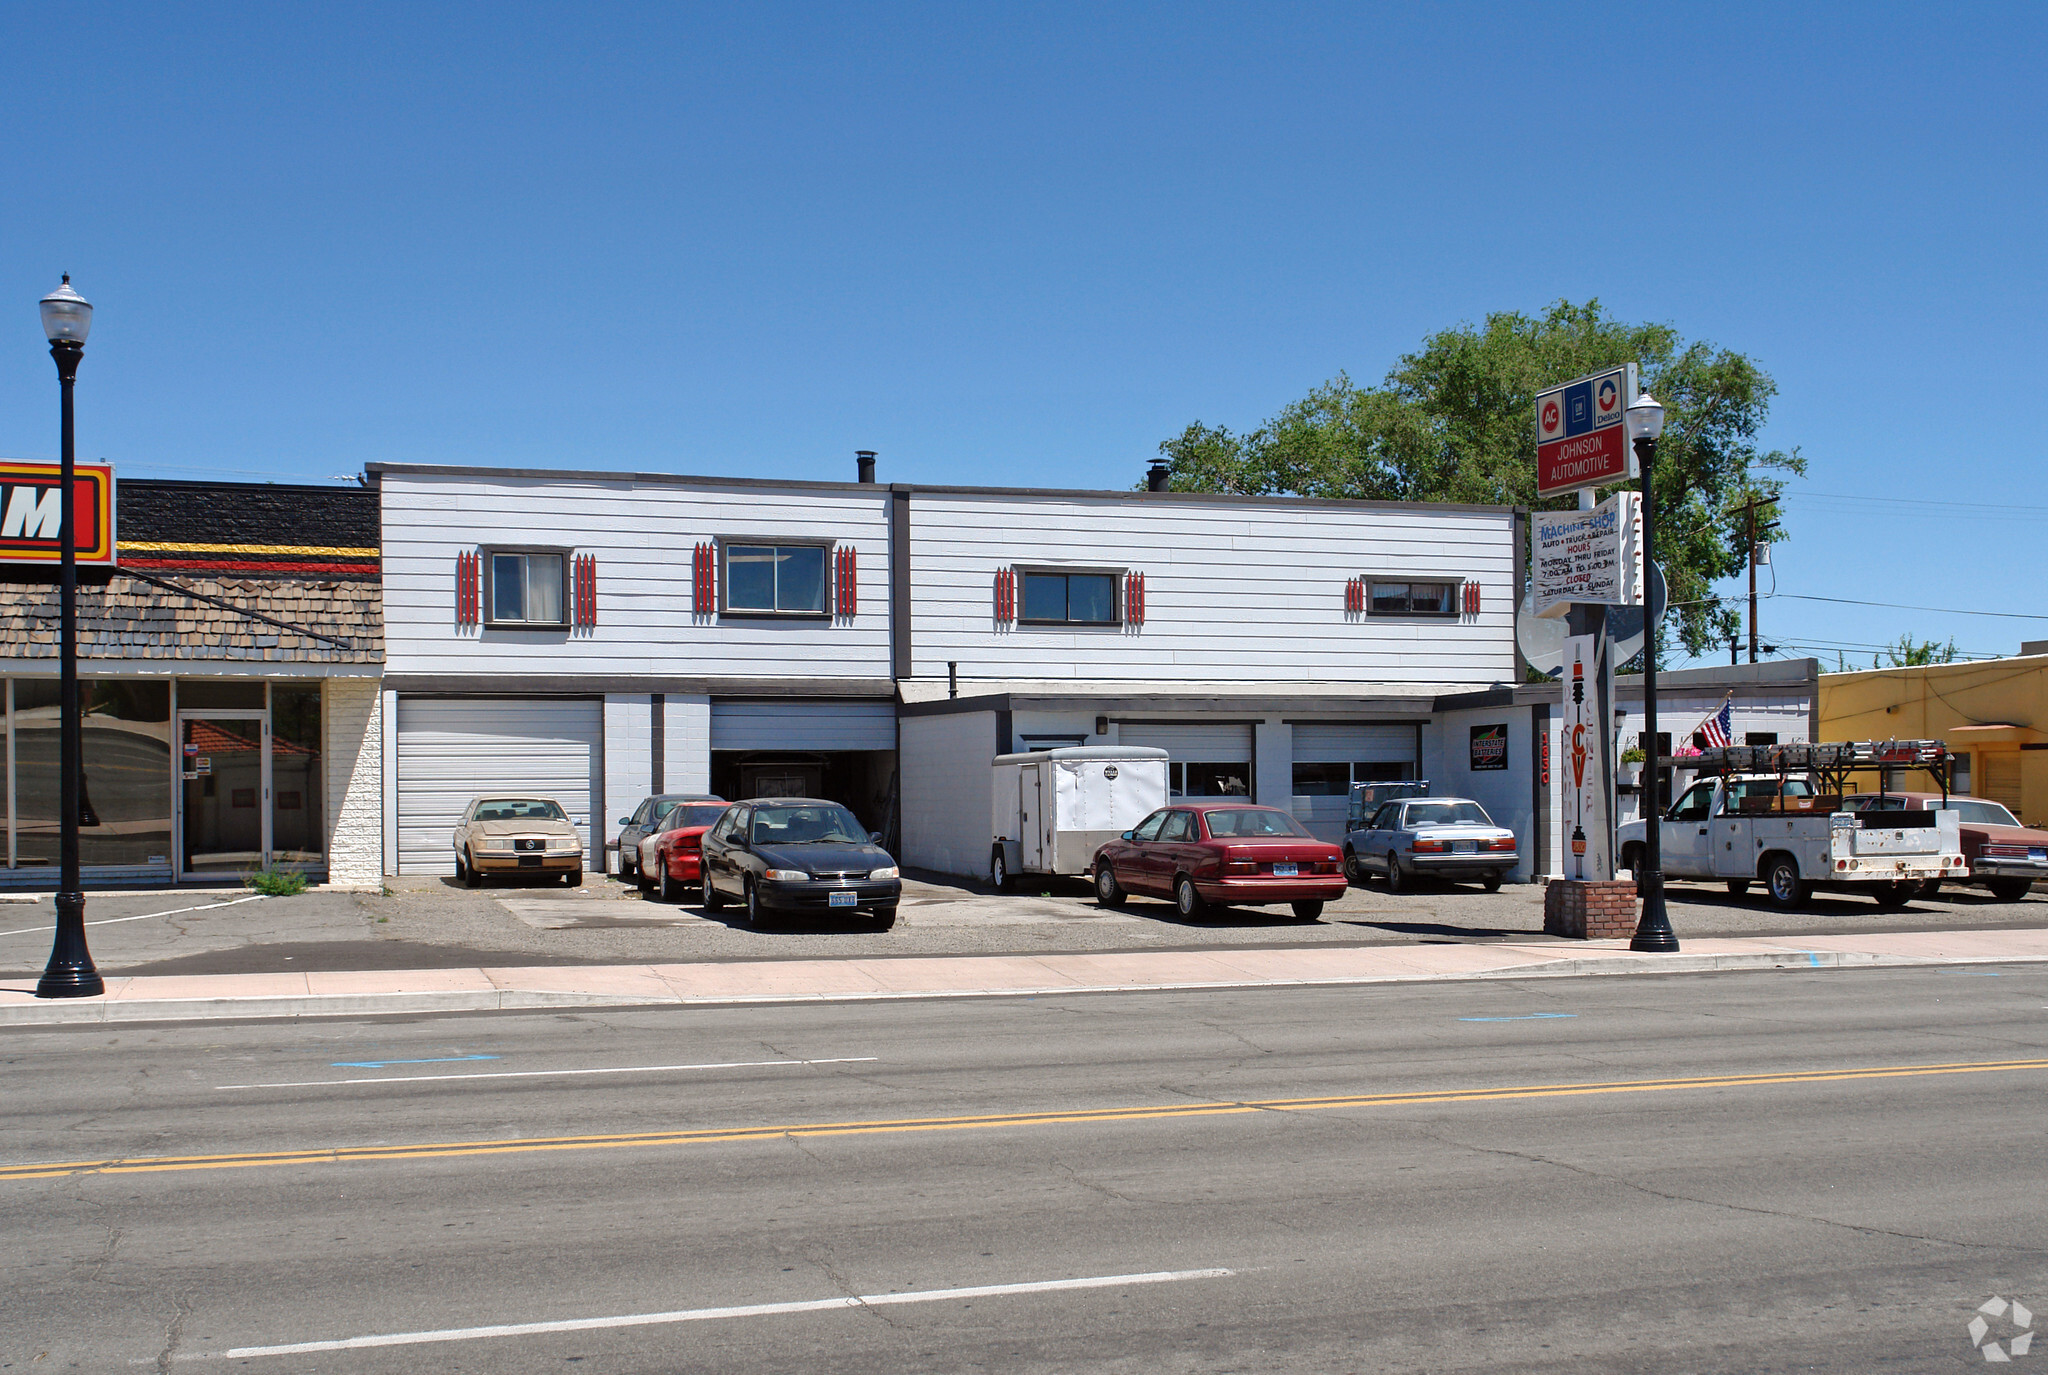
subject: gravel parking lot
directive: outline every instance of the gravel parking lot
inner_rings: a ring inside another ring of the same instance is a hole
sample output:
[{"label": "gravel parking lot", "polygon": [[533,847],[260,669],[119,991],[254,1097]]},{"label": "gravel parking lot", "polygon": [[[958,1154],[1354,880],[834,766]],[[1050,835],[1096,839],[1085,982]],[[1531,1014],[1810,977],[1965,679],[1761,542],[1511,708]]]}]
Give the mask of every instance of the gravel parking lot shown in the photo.
[{"label": "gravel parking lot", "polygon": [[[1394,895],[1377,886],[1353,890],[1312,926],[1294,923],[1286,908],[1229,910],[1190,923],[1165,901],[1136,898],[1120,911],[1102,910],[1082,882],[1043,883],[1014,896],[930,875],[908,878],[896,928],[886,933],[794,924],[763,931],[746,930],[730,908],[712,917],[693,905],[673,906],[643,898],[632,886],[592,876],[583,887],[495,885],[472,891],[440,878],[393,879],[383,895],[316,891],[295,898],[253,900],[239,889],[95,893],[88,900],[89,935],[96,960],[107,973],[148,974],[663,962],[832,956],[1066,953],[1112,950],[1543,939],[1541,886],[1510,886],[1492,895],[1464,885]],[[1779,914],[1757,897],[1733,898],[1718,888],[1679,884],[1671,888],[1671,919],[1680,938],[2041,925],[2048,921],[2048,896],[2003,904],[1976,890],[1958,888],[1891,912],[1864,898],[1818,896],[1803,913]],[[34,973],[47,957],[53,910],[47,894],[0,902],[0,973]]]}]

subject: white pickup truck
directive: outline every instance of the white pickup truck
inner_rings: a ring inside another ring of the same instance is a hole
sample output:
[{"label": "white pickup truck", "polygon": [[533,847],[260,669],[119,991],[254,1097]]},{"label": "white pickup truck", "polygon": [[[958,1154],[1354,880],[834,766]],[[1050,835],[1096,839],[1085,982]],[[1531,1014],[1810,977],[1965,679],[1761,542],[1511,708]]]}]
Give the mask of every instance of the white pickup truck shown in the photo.
[{"label": "white pickup truck", "polygon": [[[1818,795],[1811,779],[1774,774],[1727,774],[1699,779],[1676,800],[1660,824],[1661,870],[1667,878],[1724,881],[1730,894],[1741,894],[1760,881],[1774,905],[1788,909],[1801,907],[1815,887],[1866,891],[1884,906],[1899,906],[1913,897],[1926,883],[1967,873],[1959,835],[1959,813],[1953,809],[1844,812],[1831,810],[1840,800]],[[1639,871],[1644,859],[1645,823],[1639,819],[1618,827],[1617,844],[1622,867]]]}]

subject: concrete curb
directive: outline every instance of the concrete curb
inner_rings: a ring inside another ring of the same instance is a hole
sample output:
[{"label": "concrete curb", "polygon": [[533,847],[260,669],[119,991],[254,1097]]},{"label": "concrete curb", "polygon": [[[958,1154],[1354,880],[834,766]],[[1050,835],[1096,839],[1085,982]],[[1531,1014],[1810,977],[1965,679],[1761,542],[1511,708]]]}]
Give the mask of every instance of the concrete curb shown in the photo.
[{"label": "concrete curb", "polygon": [[1452,973],[1360,975],[1330,978],[1275,978],[1027,987],[844,991],[739,995],[650,997],[528,989],[223,998],[52,1001],[0,1006],[0,1027],[423,1014],[586,1008],[648,1008],[899,1001],[931,999],[1040,997],[1111,993],[1234,990],[1739,971],[1926,967],[2043,962],[2039,955],[1921,957],[1823,950],[1692,955],[1635,954],[1569,958],[1510,968]]}]

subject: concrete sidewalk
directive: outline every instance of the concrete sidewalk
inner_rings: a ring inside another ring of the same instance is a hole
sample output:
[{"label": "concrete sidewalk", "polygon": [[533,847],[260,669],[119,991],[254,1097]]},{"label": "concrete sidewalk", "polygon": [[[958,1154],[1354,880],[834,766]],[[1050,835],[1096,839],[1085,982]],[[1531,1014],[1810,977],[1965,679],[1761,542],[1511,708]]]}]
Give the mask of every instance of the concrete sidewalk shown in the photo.
[{"label": "concrete sidewalk", "polygon": [[1738,969],[1872,967],[2048,961],[2048,928],[2006,928],[1969,931],[1690,940],[1676,955],[1636,954],[1618,940],[1569,945],[1444,943],[1163,952],[840,959],[109,978],[102,998],[46,1001],[33,998],[34,980],[0,982],[0,1025],[321,1016],[521,1009],[835,1001],[1357,984],[1441,980],[1667,973]]}]

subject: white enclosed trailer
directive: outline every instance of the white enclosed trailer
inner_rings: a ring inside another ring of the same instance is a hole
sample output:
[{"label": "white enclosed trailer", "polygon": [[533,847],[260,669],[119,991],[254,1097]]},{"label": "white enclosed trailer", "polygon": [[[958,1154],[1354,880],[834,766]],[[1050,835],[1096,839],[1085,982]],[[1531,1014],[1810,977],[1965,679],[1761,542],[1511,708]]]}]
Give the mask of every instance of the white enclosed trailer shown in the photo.
[{"label": "white enclosed trailer", "polygon": [[1096,847],[1130,829],[1168,801],[1168,752],[1162,749],[1132,746],[1075,746],[1037,752],[996,756],[992,763],[990,881],[1000,890],[1019,874],[1081,875],[1088,872]]}]

